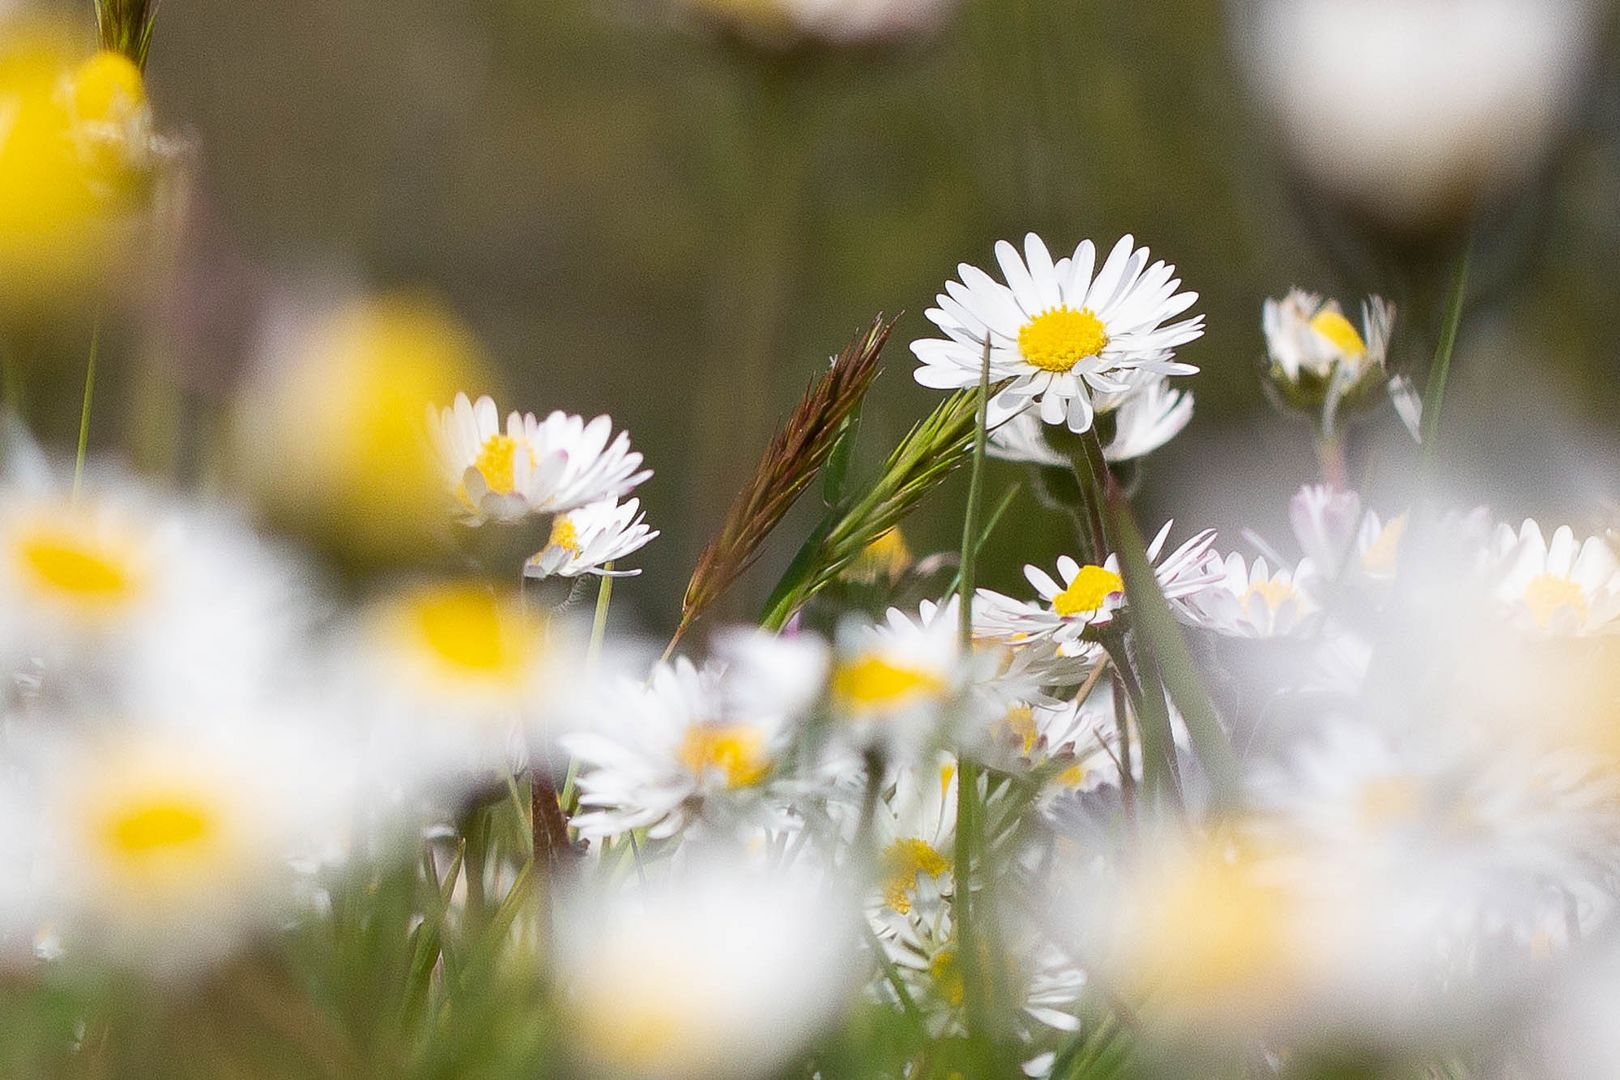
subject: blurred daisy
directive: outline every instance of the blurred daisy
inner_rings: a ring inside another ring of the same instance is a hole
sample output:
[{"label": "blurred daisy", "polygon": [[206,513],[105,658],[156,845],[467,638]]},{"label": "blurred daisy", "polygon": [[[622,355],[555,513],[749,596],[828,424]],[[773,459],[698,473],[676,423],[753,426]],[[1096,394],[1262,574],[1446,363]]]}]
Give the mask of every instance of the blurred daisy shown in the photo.
[{"label": "blurred daisy", "polygon": [[1280,301],[1268,298],[1263,307],[1263,324],[1269,357],[1272,383],[1289,404],[1306,412],[1321,413],[1329,428],[1342,409],[1364,407],[1377,400],[1372,391],[1382,386],[1387,374],[1386,361],[1395,314],[1394,306],[1376,295],[1364,301],[1360,330],[1344,315],[1338,302],[1296,288]]},{"label": "blurred daisy", "polygon": [[353,659],[357,711],[375,718],[383,751],[401,757],[400,771],[462,785],[487,770],[522,767],[531,748],[547,733],[543,725],[551,710],[561,706],[577,680],[566,676],[568,647],[565,630],[525,610],[518,595],[476,581],[449,581],[408,587],[372,602],[361,614],[352,636],[359,653]]},{"label": "blurred daisy", "polygon": [[899,766],[893,774],[892,785],[880,800],[873,817],[874,841],[877,860],[877,887],[868,904],[869,914],[880,937],[893,932],[907,916],[935,911],[952,890],[958,771],[955,760],[941,755],[935,768]]},{"label": "blurred daisy", "polygon": [[808,37],[834,45],[857,45],[900,40],[926,34],[939,26],[956,6],[956,0],[681,0],[686,6],[701,16],[722,21],[764,44],[785,48]]},{"label": "blurred daisy", "polygon": [[1039,771],[1050,774],[1049,787],[1055,792],[1086,792],[1119,780],[1119,762],[1113,749],[1117,734],[1111,695],[1106,686],[1097,686],[1084,701],[1016,703],[991,724],[992,743],[998,759],[1020,772]]},{"label": "blurred daisy", "polygon": [[1309,558],[1303,559],[1294,569],[1280,568],[1273,572],[1263,557],[1257,557],[1251,566],[1240,554],[1232,553],[1219,566],[1225,573],[1209,586],[1186,598],[1178,611],[1188,623],[1227,636],[1251,638],[1281,637],[1308,632],[1315,627],[1321,611],[1311,591],[1318,572]]},{"label": "blurred daisy", "polygon": [[[1070,556],[1061,556],[1057,565],[1062,584],[1039,568],[1027,565],[1024,574],[1041,598],[1036,601],[1022,602],[987,589],[979,590],[975,616],[975,634],[1017,642],[1033,638],[1049,638],[1061,645],[1076,641],[1090,626],[1106,624],[1125,602],[1125,587],[1117,556],[1110,554],[1102,565],[1081,565]],[[1167,599],[1177,603],[1218,581],[1219,564],[1209,551],[1215,540],[1214,530],[1201,531],[1161,560],[1161,553],[1173,523],[1168,521],[1148,546],[1147,557],[1154,566],[1156,578]]]},{"label": "blurred daisy", "polygon": [[618,499],[652,474],[640,469],[642,454],[630,450],[628,433],[622,432],[609,444],[613,421],[605,415],[590,421],[555,411],[542,422],[531,414],[509,413],[503,430],[495,402],[486,395],[471,403],[464,393],[458,393],[451,407],[440,410],[434,429],[450,485],[464,522],[475,526],[487,520],[514,521],[532,513],[561,513],[604,500]]},{"label": "blurred daisy", "polygon": [[76,499],[49,490],[0,492],[0,662],[10,671],[37,669],[56,692],[112,692],[127,706],[131,697],[167,701],[176,686],[211,690],[221,698],[243,698],[280,675],[277,666],[291,647],[301,612],[299,584],[290,565],[232,517],[208,508],[168,503],[120,477],[101,481]]},{"label": "blurred daisy", "polygon": [[892,583],[901,577],[913,564],[915,560],[898,525],[881,533],[868,544],[857,557],[839,576],[844,580],[870,585]]},{"label": "blurred daisy", "polygon": [[1202,316],[1163,325],[1196,302],[1197,293],[1179,293],[1174,268],[1160,261],[1149,265],[1147,248],[1135,249],[1132,236],[1123,237],[1094,276],[1096,250],[1088,239],[1070,257],[1054,262],[1040,237],[1028,235],[1023,256],[1009,243],[1000,241],[995,250],[1007,284],[966,263],[959,267],[960,282],[951,281],[927,315],[947,336],[913,342],[912,349],[921,363],[914,373],[918,383],[941,390],[977,386],[985,347],[990,344],[990,381],[1013,380],[990,403],[990,423],[997,424],[1033,404],[1043,422],[1083,432],[1092,427],[1092,394],[1128,391],[1130,373],[1189,374],[1197,369],[1172,361],[1172,349],[1202,336]]},{"label": "blurred daisy", "polygon": [[1606,541],[1596,536],[1578,542],[1569,526],[1559,526],[1547,540],[1535,520],[1525,520],[1517,532],[1507,525],[1498,526],[1491,571],[1494,595],[1514,625],[1540,633],[1559,635],[1581,635],[1611,632],[1620,618],[1620,561]]},{"label": "blurred daisy", "polygon": [[939,736],[945,707],[969,684],[972,663],[963,663],[953,606],[923,601],[915,618],[895,608],[888,609],[883,622],[875,625],[847,622],[839,629],[836,658],[831,677],[830,702],[833,709],[845,722],[845,733],[854,743],[916,748]]},{"label": "blurred daisy", "polygon": [[41,757],[36,797],[37,824],[50,855],[43,879],[58,910],[64,947],[70,955],[89,952],[173,974],[220,958],[252,933],[274,930],[295,896],[289,858],[312,855],[346,832],[355,808],[351,748],[319,736],[313,726],[275,722],[234,723],[214,730],[192,725],[131,725],[118,732],[52,744]]},{"label": "blurred daisy", "polygon": [[593,1074],[678,1080],[774,1076],[833,1015],[853,985],[855,924],[852,904],[813,877],[768,874],[740,863],[704,858],[672,868],[670,877],[611,892],[581,887],[562,898],[555,964],[562,977],[561,1001],[570,1048]]},{"label": "blurred daisy", "polygon": [[524,575],[533,579],[551,576],[575,577],[586,573],[604,576],[633,576],[641,573],[639,569],[605,569],[606,565],[635,552],[661,534],[645,524],[645,514],[639,511],[639,500],[632,498],[621,504],[611,498],[554,516],[547,545],[525,562]]},{"label": "blurred daisy", "polygon": [[818,640],[807,637],[787,639],[751,634],[727,636],[717,646],[715,656],[700,669],[684,658],[657,665],[648,680],[622,680],[581,711],[588,715],[580,729],[561,737],[561,746],[579,762],[580,813],[573,822],[584,836],[614,836],[643,827],[654,840],[672,836],[699,819],[724,827],[755,823],[769,781],[798,731],[798,723],[815,699],[825,672],[825,649]]}]

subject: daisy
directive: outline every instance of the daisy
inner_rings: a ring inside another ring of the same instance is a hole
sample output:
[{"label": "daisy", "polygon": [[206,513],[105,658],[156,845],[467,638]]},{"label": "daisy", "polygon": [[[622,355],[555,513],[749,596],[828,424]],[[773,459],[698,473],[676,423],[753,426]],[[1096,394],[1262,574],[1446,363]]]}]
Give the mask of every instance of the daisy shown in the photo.
[{"label": "daisy", "polygon": [[645,885],[633,874],[617,889],[577,886],[561,898],[554,970],[560,974],[560,996],[569,1048],[594,1074],[700,1080],[774,1076],[837,1012],[855,975],[856,920],[852,904],[815,876],[764,872],[745,863],[708,857],[667,865],[667,876],[650,876]]},{"label": "daisy", "polygon": [[1494,597],[1514,626],[1555,636],[1580,636],[1613,631],[1620,616],[1620,562],[1607,542],[1597,536],[1578,541],[1569,526],[1560,526],[1547,540],[1535,520],[1525,520],[1517,532],[1507,525],[1498,526],[1489,573],[1492,579]]},{"label": "daisy", "polygon": [[[1165,376],[1152,376],[1114,400],[1107,400],[1114,395],[1100,395],[1094,403],[1098,413],[1113,417],[1113,434],[1103,447],[1104,458],[1112,463],[1141,458],[1164,445],[1184,428],[1193,414],[1193,397],[1189,391],[1171,389]],[[989,434],[987,453],[996,458],[1037,465],[1069,469],[1071,462],[1051,448],[1044,435],[1044,425],[1035,413],[1022,412],[994,428]]]},{"label": "daisy", "polygon": [[234,516],[212,508],[171,502],[124,478],[104,478],[87,486],[77,499],[50,489],[0,491],[0,664],[7,672],[37,672],[51,693],[109,692],[126,704],[133,698],[166,700],[176,686],[208,690],[221,700],[242,698],[280,676],[278,666],[291,647],[306,605],[295,565],[269,548]]},{"label": "daisy", "polygon": [[611,443],[612,419],[603,415],[587,423],[582,418],[554,411],[542,422],[532,414],[509,413],[503,430],[495,402],[486,395],[471,403],[465,393],[458,393],[451,407],[439,411],[434,431],[450,487],[464,522],[473,526],[488,520],[512,522],[533,513],[561,513],[607,499],[618,499],[652,474],[640,469],[642,454],[630,450],[628,433],[621,432]]},{"label": "daisy", "polygon": [[[975,634],[1015,641],[1048,637],[1061,646],[1077,642],[1089,627],[1105,625],[1125,602],[1125,589],[1117,555],[1110,554],[1102,565],[1080,565],[1074,558],[1062,556],[1057,565],[1062,584],[1038,567],[1025,566],[1025,575],[1040,597],[1039,601],[1019,601],[985,588],[977,591],[981,606],[975,610]],[[1163,558],[1159,557],[1173,523],[1167,522],[1148,547],[1147,555],[1164,596],[1176,604],[1218,582],[1218,562],[1209,551],[1216,537],[1212,529],[1200,532]]]},{"label": "daisy", "polygon": [[1106,685],[1098,685],[1084,701],[1016,703],[991,724],[992,743],[998,757],[1020,772],[1048,771],[1053,791],[1087,792],[1119,781],[1119,762],[1113,747],[1117,735],[1112,696]]},{"label": "daisy", "polygon": [[906,917],[935,911],[952,892],[958,768],[954,759],[941,755],[933,768],[904,765],[894,771],[891,785],[879,801],[872,822],[877,861],[875,890],[868,903],[868,915],[880,937],[892,933]]},{"label": "daisy", "polygon": [[1214,583],[1187,598],[1177,611],[1186,622],[1228,637],[1261,638],[1289,636],[1310,632],[1319,622],[1320,610],[1311,590],[1318,573],[1310,558],[1303,559],[1294,569],[1280,568],[1273,572],[1263,557],[1257,557],[1251,565],[1235,552],[1215,566],[1225,571]]},{"label": "daisy", "polygon": [[313,856],[347,831],[356,807],[352,747],[324,738],[317,728],[278,716],[209,728],[198,724],[134,723],[92,734],[53,739],[35,755],[29,813],[47,854],[37,873],[68,955],[90,954],[172,975],[221,958],[252,934],[273,931],[292,909],[296,882],[288,860]]},{"label": "daisy", "polygon": [[1272,380],[1292,405],[1311,411],[1322,409],[1329,424],[1342,405],[1359,407],[1369,402],[1368,390],[1385,379],[1388,348],[1395,315],[1395,306],[1375,295],[1363,302],[1360,330],[1344,315],[1338,302],[1295,288],[1282,300],[1267,299],[1263,308],[1263,326],[1270,360]]},{"label": "daisy", "polygon": [[947,706],[966,689],[974,664],[965,662],[960,649],[954,602],[943,605],[924,600],[914,618],[896,608],[889,608],[881,624],[844,623],[839,632],[830,689],[830,707],[844,722],[842,735],[853,744],[916,748],[937,737]]},{"label": "daisy", "polygon": [[639,511],[639,500],[632,498],[621,504],[610,498],[554,517],[546,546],[525,562],[524,575],[533,579],[551,576],[575,577],[585,574],[604,576],[632,576],[640,574],[640,569],[605,569],[606,564],[615,562],[643,547],[661,534],[645,524],[645,514]]},{"label": "daisy", "polygon": [[354,711],[373,719],[381,752],[401,759],[396,768],[427,783],[448,783],[457,789],[486,778],[487,771],[519,769],[546,734],[550,713],[566,704],[580,681],[568,675],[571,647],[566,630],[525,610],[518,595],[478,582],[453,580],[407,587],[369,603],[343,638],[353,642],[345,665],[355,697]]},{"label": "daisy", "polygon": [[797,733],[799,723],[818,695],[825,673],[825,648],[812,637],[766,639],[764,634],[735,634],[721,639],[711,660],[700,669],[685,658],[656,665],[649,680],[622,680],[589,705],[580,729],[560,737],[560,744],[579,764],[580,813],[573,822],[584,836],[614,836],[643,827],[654,840],[676,835],[695,821],[743,825],[770,795],[767,787]]},{"label": "daisy", "polygon": [[985,346],[990,345],[990,381],[1013,380],[990,403],[990,423],[998,424],[1034,403],[1042,421],[1082,433],[1092,427],[1092,393],[1118,393],[1130,389],[1129,375],[1140,372],[1170,375],[1191,374],[1197,369],[1172,361],[1172,350],[1202,335],[1202,316],[1163,325],[1196,302],[1197,293],[1179,293],[1174,268],[1160,261],[1149,265],[1147,248],[1135,249],[1132,236],[1122,237],[1094,277],[1096,250],[1090,240],[1080,243],[1072,257],[1054,262],[1040,237],[1028,235],[1022,258],[1010,243],[998,242],[996,253],[1007,283],[1002,285],[981,270],[963,263],[959,268],[960,282],[951,281],[927,315],[947,336],[913,342],[912,349],[922,365],[913,373],[920,384],[942,390],[978,385]]}]

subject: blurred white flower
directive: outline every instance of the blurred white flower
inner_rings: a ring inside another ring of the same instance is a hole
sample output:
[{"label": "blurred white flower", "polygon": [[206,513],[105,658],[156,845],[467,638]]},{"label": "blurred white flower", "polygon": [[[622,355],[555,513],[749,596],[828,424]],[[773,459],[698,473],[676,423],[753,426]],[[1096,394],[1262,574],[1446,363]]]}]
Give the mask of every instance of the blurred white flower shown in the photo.
[{"label": "blurred white flower", "polygon": [[1306,633],[1316,627],[1322,610],[1312,594],[1312,587],[1319,574],[1309,557],[1292,569],[1279,567],[1274,573],[1263,557],[1257,557],[1251,565],[1235,552],[1226,557],[1223,576],[1214,584],[1185,599],[1178,611],[1188,623],[1223,635],[1248,638],[1280,637]]},{"label": "blurred white flower", "polygon": [[1525,520],[1517,531],[1505,524],[1497,526],[1489,574],[1494,595],[1514,626],[1539,633],[1563,636],[1614,632],[1620,619],[1620,560],[1607,542],[1598,536],[1578,541],[1569,526],[1559,526],[1547,540],[1535,520]]},{"label": "blurred white flower", "polygon": [[551,576],[576,577],[586,573],[604,576],[633,576],[641,573],[639,569],[606,569],[605,565],[635,552],[661,534],[645,524],[645,514],[639,511],[639,500],[632,498],[621,504],[610,498],[554,517],[546,546],[525,562],[524,575],[533,579]]},{"label": "blurred white flower", "polygon": [[643,455],[630,449],[628,433],[622,432],[609,444],[613,421],[605,415],[590,421],[555,411],[542,422],[531,414],[509,413],[503,430],[496,404],[486,395],[473,402],[458,393],[451,407],[440,410],[433,429],[454,498],[465,523],[476,525],[488,520],[514,521],[533,513],[562,513],[604,500],[620,498],[652,473],[640,469]]},{"label": "blurred white flower", "polygon": [[1282,300],[1268,299],[1263,306],[1263,325],[1270,362],[1270,383],[1289,405],[1320,418],[1325,430],[1332,431],[1342,411],[1365,409],[1380,399],[1372,393],[1386,381],[1388,349],[1395,316],[1395,306],[1377,296],[1369,297],[1363,304],[1360,330],[1344,315],[1338,302],[1295,288]]},{"label": "blurred white flower", "polygon": [[771,1076],[833,1017],[853,986],[856,913],[849,897],[830,892],[820,878],[773,874],[711,857],[683,862],[664,877],[613,892],[581,887],[561,900],[555,969],[559,974],[569,1045],[591,1072],[614,1076],[690,1080]]},{"label": "blurred white flower", "polygon": [[649,680],[624,679],[584,702],[575,730],[561,737],[561,744],[579,763],[580,812],[573,823],[585,836],[614,836],[643,827],[654,840],[674,835],[697,820],[734,831],[771,815],[769,783],[825,680],[826,649],[812,637],[780,639],[757,632],[722,637],[711,660],[700,669],[684,658],[656,665]]},{"label": "blurred white flower", "polygon": [[[1102,565],[1081,565],[1068,555],[1060,557],[1057,564],[1062,584],[1038,567],[1025,566],[1025,575],[1041,599],[1025,603],[987,589],[979,589],[975,613],[975,634],[1017,642],[1033,638],[1050,638],[1062,646],[1076,641],[1089,627],[1106,624],[1125,602],[1125,589],[1117,555],[1109,554]],[[1162,591],[1173,604],[1200,592],[1220,580],[1220,564],[1209,551],[1215,540],[1214,530],[1201,531],[1166,556],[1159,557],[1174,522],[1167,522],[1147,547],[1147,556]]]},{"label": "blurred white flower", "polygon": [[923,601],[915,618],[895,608],[888,609],[883,622],[875,625],[847,622],[839,628],[829,703],[843,722],[842,737],[855,746],[876,746],[913,751],[941,737],[947,707],[965,692],[971,682],[975,661],[961,653],[954,601],[944,605]]},{"label": "blurred white flower", "polygon": [[111,694],[120,704],[166,702],[178,686],[213,692],[221,701],[243,699],[279,677],[306,605],[292,564],[267,547],[239,520],[215,509],[167,501],[125,478],[101,478],[76,499],[64,492],[12,490],[0,493],[0,664],[13,673],[37,665],[46,687],[57,692]]},{"label": "blurred white flower", "polygon": [[372,719],[380,752],[396,757],[401,774],[428,782],[435,780],[459,787],[484,778],[488,771],[522,767],[531,751],[550,735],[548,721],[582,682],[572,661],[573,645],[568,629],[525,610],[518,595],[480,582],[453,580],[405,587],[371,602],[357,617],[353,629],[344,634],[344,664],[356,713]]},{"label": "blurred white flower", "polygon": [[1463,216],[1477,195],[1503,192],[1535,170],[1574,101],[1602,19],[1602,5],[1588,0],[1253,0],[1233,6],[1241,21],[1241,43],[1259,89],[1301,163],[1323,187],[1394,225],[1411,225]]},{"label": "blurred white flower", "polygon": [[169,976],[218,960],[252,934],[270,931],[288,914],[296,897],[290,859],[313,856],[346,835],[357,806],[355,743],[325,736],[317,726],[279,715],[236,718],[216,726],[137,721],[108,730],[49,739],[33,755],[28,817],[42,839],[38,881],[67,955],[137,964]]},{"label": "blurred white flower", "polygon": [[935,30],[955,8],[958,0],[680,0],[696,14],[728,24],[764,44],[778,47],[791,46],[804,37],[835,45],[857,45],[916,37]]},{"label": "blurred white flower", "polygon": [[1096,250],[1090,240],[1080,243],[1072,256],[1054,262],[1044,242],[1032,233],[1026,237],[1024,255],[1003,240],[995,250],[1007,284],[964,262],[957,268],[961,281],[949,281],[927,316],[947,337],[914,341],[911,347],[921,364],[913,373],[920,384],[941,390],[977,386],[987,341],[990,349],[990,381],[1013,380],[991,401],[989,421],[994,426],[1033,405],[1043,422],[1083,433],[1093,425],[1092,394],[1126,392],[1130,373],[1191,374],[1197,369],[1172,360],[1172,349],[1202,336],[1202,315],[1163,325],[1195,303],[1198,294],[1180,291],[1174,267],[1161,261],[1148,265],[1148,248],[1135,249],[1132,236],[1123,236],[1095,275]]}]

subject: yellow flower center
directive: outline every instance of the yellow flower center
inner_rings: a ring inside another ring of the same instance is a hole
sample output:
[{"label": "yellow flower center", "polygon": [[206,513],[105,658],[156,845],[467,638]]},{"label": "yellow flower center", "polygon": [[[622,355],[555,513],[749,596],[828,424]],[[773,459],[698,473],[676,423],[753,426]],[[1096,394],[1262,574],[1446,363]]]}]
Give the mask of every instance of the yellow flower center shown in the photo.
[{"label": "yellow flower center", "polygon": [[575,556],[580,555],[582,550],[575,525],[568,515],[559,515],[553,520],[547,546],[561,549]]},{"label": "yellow flower center", "polygon": [[1279,576],[1253,583],[1243,597],[1243,606],[1247,607],[1251,599],[1256,596],[1260,597],[1272,613],[1276,612],[1287,602],[1296,598],[1298,594],[1290,582]]},{"label": "yellow flower center", "polygon": [[908,545],[898,527],[893,527],[881,533],[865,547],[861,553],[841,575],[845,579],[860,583],[873,584],[886,580],[891,581],[897,578],[911,566],[913,559]]},{"label": "yellow flower center", "polygon": [[1051,372],[1067,372],[1083,359],[1097,355],[1107,346],[1109,339],[1103,324],[1089,308],[1077,310],[1062,305],[1042,312],[1020,329],[1018,337],[1019,349],[1025,360],[1034,367]]},{"label": "yellow flower center", "polygon": [[1119,575],[1100,566],[1088,565],[1081,568],[1066,589],[1052,599],[1053,611],[1064,618],[1099,610],[1109,596],[1124,591],[1124,581]]},{"label": "yellow flower center", "polygon": [[123,553],[106,544],[84,539],[65,527],[48,525],[37,528],[20,539],[16,549],[21,568],[29,580],[43,592],[82,607],[103,610],[119,607],[133,599],[140,592],[141,577]]},{"label": "yellow flower center", "polygon": [[728,787],[741,788],[753,786],[765,778],[772,766],[765,749],[764,735],[757,728],[742,725],[734,726],[700,725],[688,729],[678,750],[678,757],[692,772],[700,777],[712,771],[723,776]]},{"label": "yellow flower center", "polygon": [[1545,629],[1559,612],[1566,610],[1573,612],[1578,620],[1584,620],[1588,611],[1588,605],[1581,587],[1575,582],[1567,578],[1549,574],[1542,574],[1530,580],[1523,593],[1523,601],[1539,627]]},{"label": "yellow flower center", "polygon": [[832,693],[847,706],[855,708],[898,708],[918,700],[941,696],[948,689],[945,680],[935,673],[892,663],[880,656],[868,655],[841,664],[832,680]]},{"label": "yellow flower center", "polygon": [[1311,319],[1310,326],[1315,332],[1328,341],[1340,352],[1350,359],[1358,360],[1367,354],[1367,346],[1351,322],[1340,312],[1331,308],[1324,308]]},{"label": "yellow flower center", "polygon": [[882,863],[884,871],[883,886],[884,901],[889,908],[900,914],[908,914],[912,907],[911,891],[915,888],[919,874],[936,880],[950,869],[950,860],[921,838],[903,838],[890,844],[883,853]]},{"label": "yellow flower center", "polygon": [[929,966],[929,973],[941,998],[952,1007],[961,1006],[965,996],[965,988],[964,979],[957,960],[956,949],[947,947],[940,950],[931,960]]},{"label": "yellow flower center", "polygon": [[1176,1004],[1196,1006],[1236,994],[1279,990],[1292,956],[1286,939],[1292,909],[1284,890],[1264,880],[1250,857],[1227,858],[1217,851],[1196,852],[1145,892],[1124,960],[1130,973]]},{"label": "yellow flower center", "polygon": [[497,432],[486,439],[474,462],[474,467],[482,476],[490,491],[499,494],[511,494],[515,485],[516,460],[519,444],[516,438]]},{"label": "yellow flower center", "polygon": [[209,808],[199,800],[176,795],[161,795],[119,807],[104,821],[102,841],[107,851],[131,861],[202,844],[216,831],[217,824]]},{"label": "yellow flower center", "polygon": [[458,674],[518,681],[527,672],[537,643],[540,629],[487,591],[475,586],[453,586],[424,593],[410,602],[408,617],[419,641],[434,660]]},{"label": "yellow flower center", "polygon": [[79,121],[95,123],[121,123],[145,104],[145,92],[141,74],[135,64],[122,54],[110,51],[101,51],[80,66],[74,74],[71,83],[73,107]]},{"label": "yellow flower center", "polygon": [[1406,527],[1406,517],[1402,515],[1388,522],[1362,556],[1362,563],[1365,570],[1370,573],[1384,575],[1392,574],[1396,567],[1400,543]]},{"label": "yellow flower center", "polygon": [[1001,717],[997,726],[1002,737],[1009,741],[1019,742],[1025,755],[1031,753],[1038,739],[1038,733],[1033,717],[1033,709],[1028,705],[1014,705]]},{"label": "yellow flower center", "polygon": [[1070,790],[1078,790],[1084,783],[1088,775],[1088,769],[1084,763],[1077,763],[1059,772],[1054,779],[1055,783]]}]

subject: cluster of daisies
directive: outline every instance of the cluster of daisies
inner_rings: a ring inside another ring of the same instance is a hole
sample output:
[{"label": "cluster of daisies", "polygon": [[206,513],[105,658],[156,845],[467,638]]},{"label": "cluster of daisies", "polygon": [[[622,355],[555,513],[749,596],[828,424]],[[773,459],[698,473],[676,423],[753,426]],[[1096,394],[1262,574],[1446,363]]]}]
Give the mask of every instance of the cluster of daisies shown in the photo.
[{"label": "cluster of daisies", "polygon": [[[544,581],[599,578],[598,617],[655,533],[633,493],[651,474],[609,418],[499,412],[491,397],[389,398],[398,414],[374,414],[344,398],[379,371],[392,388],[442,385],[423,356],[460,347],[434,318],[395,309],[346,314],[311,340],[327,350],[319,407],[292,412],[319,466],[281,457],[308,500],[372,462],[397,484],[418,444],[431,468],[431,516],[455,570],[376,573],[346,596],[245,509],[182,499],[110,470],[67,479],[11,428],[0,508],[0,859],[0,965],[18,974],[82,966],[177,982],[300,927],[346,917],[334,897],[392,864],[430,875],[435,934],[486,934],[552,968],[559,1041],[584,1069],[610,1076],[774,1075],[858,1009],[901,1017],[923,1045],[982,1047],[1036,1076],[1073,1074],[1121,1035],[1268,1076],[1319,1051],[1513,1066],[1556,1058],[1558,1075],[1603,1076],[1620,1051],[1591,1006],[1620,990],[1620,971],[1603,950],[1620,851],[1620,687],[1610,653],[1620,634],[1620,561],[1609,539],[1424,505],[1381,515],[1341,483],[1306,484],[1287,505],[1293,536],[1229,551],[1213,530],[1121,534],[1075,483],[1076,546],[1013,595],[956,585],[872,619],[849,606],[805,613],[785,631],[718,627],[695,655],[665,654],[575,623]],[[1125,237],[1102,259],[1089,241],[1059,260],[1036,237],[995,249],[1003,281],[965,264],[927,315],[946,336],[914,343],[919,383],[943,389],[987,385],[988,452],[1036,470],[1096,471],[1152,453],[1186,426],[1193,406],[1176,350],[1203,333],[1174,269]],[[1374,297],[1356,326],[1336,303],[1298,291],[1264,307],[1268,385],[1327,439],[1386,399],[1417,428],[1416,401],[1387,361],[1395,312]],[[894,587],[912,561],[892,530],[851,570],[865,589]],[[471,535],[506,529],[534,552],[514,565],[480,566]],[[520,824],[523,843],[490,847],[493,815]],[[453,995],[450,948],[424,966]]]}]

